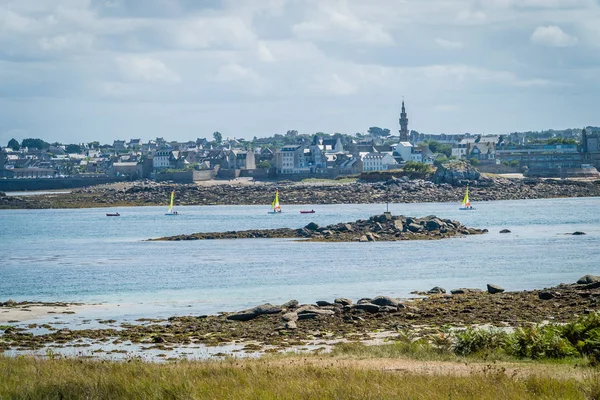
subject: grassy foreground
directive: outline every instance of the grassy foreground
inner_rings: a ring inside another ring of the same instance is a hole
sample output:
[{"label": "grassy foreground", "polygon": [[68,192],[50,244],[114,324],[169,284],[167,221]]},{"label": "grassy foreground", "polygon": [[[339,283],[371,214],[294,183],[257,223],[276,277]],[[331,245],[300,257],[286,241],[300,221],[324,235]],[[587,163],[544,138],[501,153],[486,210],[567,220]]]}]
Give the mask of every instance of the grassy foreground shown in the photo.
[{"label": "grassy foreground", "polygon": [[[519,373],[501,366],[480,363],[465,370],[465,363],[402,360],[385,358],[353,358],[325,355],[305,357],[278,357],[255,360],[233,360],[202,362],[183,362],[156,364],[133,360],[127,362],[95,361],[76,359],[9,358],[0,356],[0,399],[212,399],[531,399],[600,399],[600,375],[588,368],[576,372],[572,365],[552,365],[549,371],[543,364],[523,365],[525,373]],[[415,368],[414,361],[422,368]]]}]

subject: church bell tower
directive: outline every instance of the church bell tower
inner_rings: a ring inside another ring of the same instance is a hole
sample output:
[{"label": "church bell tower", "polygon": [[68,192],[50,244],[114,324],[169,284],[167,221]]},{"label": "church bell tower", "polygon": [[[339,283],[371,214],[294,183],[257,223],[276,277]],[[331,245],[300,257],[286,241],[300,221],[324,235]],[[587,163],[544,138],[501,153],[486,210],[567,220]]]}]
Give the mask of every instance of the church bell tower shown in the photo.
[{"label": "church bell tower", "polygon": [[399,134],[400,132],[400,142],[407,142],[409,141],[408,134],[408,119],[407,114],[405,108],[404,99],[402,102],[402,107],[399,121],[400,127]]}]

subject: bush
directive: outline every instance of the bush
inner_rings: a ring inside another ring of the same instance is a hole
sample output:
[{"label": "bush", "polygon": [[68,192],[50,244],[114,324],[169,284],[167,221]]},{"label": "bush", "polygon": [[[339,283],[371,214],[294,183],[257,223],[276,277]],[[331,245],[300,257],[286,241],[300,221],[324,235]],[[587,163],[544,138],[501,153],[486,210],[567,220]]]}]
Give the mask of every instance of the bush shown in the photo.
[{"label": "bush", "polygon": [[480,352],[486,350],[501,350],[504,348],[507,341],[507,333],[500,331],[468,328],[464,331],[457,333],[454,348],[454,352],[458,355],[462,355],[464,356]]}]

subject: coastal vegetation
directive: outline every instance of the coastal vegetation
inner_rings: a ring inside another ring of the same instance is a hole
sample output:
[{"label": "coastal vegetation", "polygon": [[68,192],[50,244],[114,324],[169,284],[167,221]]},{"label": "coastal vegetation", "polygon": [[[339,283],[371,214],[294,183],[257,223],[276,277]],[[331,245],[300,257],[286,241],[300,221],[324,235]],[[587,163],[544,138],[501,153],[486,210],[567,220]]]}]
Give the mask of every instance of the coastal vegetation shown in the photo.
[{"label": "coastal vegetation", "polygon": [[393,356],[384,358],[368,354],[346,354],[342,352],[334,355],[271,357],[255,360],[228,359],[223,361],[200,362],[184,361],[161,363],[150,363],[132,359],[122,362],[56,358],[42,359],[29,357],[9,358],[0,356],[0,399],[78,399],[82,398],[95,399],[135,398],[140,399],[232,399],[294,399],[298,398],[341,399],[446,399],[450,398],[505,399],[597,399],[600,395],[600,380],[598,372],[585,368],[574,368],[569,365],[553,365],[518,363],[460,362],[421,362]]}]

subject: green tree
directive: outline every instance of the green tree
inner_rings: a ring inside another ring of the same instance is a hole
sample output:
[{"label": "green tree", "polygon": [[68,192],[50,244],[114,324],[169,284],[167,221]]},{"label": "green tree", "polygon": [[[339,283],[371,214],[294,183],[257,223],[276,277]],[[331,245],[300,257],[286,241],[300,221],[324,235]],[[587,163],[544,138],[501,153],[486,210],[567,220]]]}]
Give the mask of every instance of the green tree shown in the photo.
[{"label": "green tree", "polygon": [[34,148],[41,149],[45,149],[49,148],[50,144],[38,138],[27,138],[22,141],[21,146],[21,147]]},{"label": "green tree", "polygon": [[222,141],[222,134],[219,132],[217,131],[213,133],[213,137],[214,139],[217,143],[221,143]]},{"label": "green tree", "polygon": [[438,153],[443,154],[447,157],[451,157],[452,152],[452,148],[450,144],[445,144],[432,140],[424,142],[429,146],[429,149],[434,153]]},{"label": "green tree", "polygon": [[270,162],[266,160],[264,160],[259,163],[258,163],[256,167],[259,168],[270,168],[272,167]]},{"label": "green tree", "polygon": [[19,142],[16,139],[12,138],[8,143],[8,147],[9,147],[14,151],[18,151],[20,148]]},{"label": "green tree", "polygon": [[519,165],[519,161],[517,160],[513,160],[509,162],[509,166],[514,167],[520,166]]},{"label": "green tree", "polygon": [[370,127],[368,130],[369,134],[373,136],[385,137],[389,136],[390,132],[390,130],[388,129],[383,129],[379,127]]},{"label": "green tree", "polygon": [[445,162],[448,161],[448,157],[447,156],[442,154],[442,155],[437,157],[434,161],[434,166],[439,167]]},{"label": "green tree", "polygon": [[477,166],[480,164],[480,160],[479,160],[475,158],[471,158],[468,160],[471,165],[476,167]]},{"label": "green tree", "polygon": [[66,147],[66,152],[69,153],[73,153],[77,154],[81,152],[81,146],[76,144],[68,144]]}]

